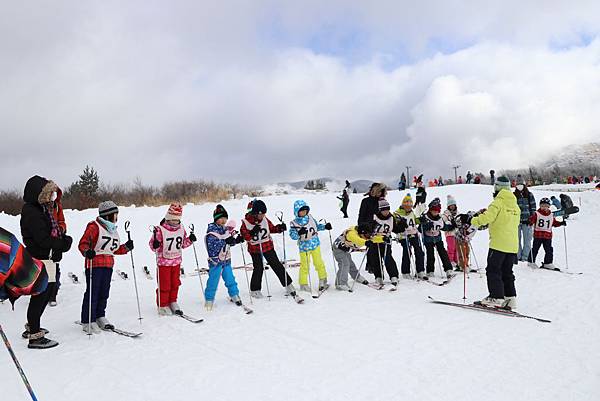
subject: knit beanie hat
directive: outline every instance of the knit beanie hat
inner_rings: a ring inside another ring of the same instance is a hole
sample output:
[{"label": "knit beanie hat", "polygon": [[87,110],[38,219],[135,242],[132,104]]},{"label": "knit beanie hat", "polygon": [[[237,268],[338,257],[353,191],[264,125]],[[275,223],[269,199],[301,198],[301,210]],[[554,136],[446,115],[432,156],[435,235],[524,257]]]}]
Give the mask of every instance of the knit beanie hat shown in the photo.
[{"label": "knit beanie hat", "polygon": [[452,195],[447,195],[447,206],[455,205],[456,207],[456,201]]},{"label": "knit beanie hat", "polygon": [[220,218],[223,217],[228,218],[228,214],[225,208],[220,204],[219,203],[216,207],[216,208],[213,213],[213,218],[215,222]]},{"label": "knit beanie hat", "polygon": [[183,209],[181,204],[179,203],[172,203],[169,208],[165,216],[165,220],[181,220],[182,216]]},{"label": "knit beanie hat", "polygon": [[378,202],[378,205],[379,211],[390,210],[391,208],[389,202],[384,198],[380,198]]},{"label": "knit beanie hat", "polygon": [[98,208],[99,212],[99,216],[104,218],[114,213],[118,213],[118,206],[112,201],[104,201],[99,204]]},{"label": "knit beanie hat", "polygon": [[439,198],[435,198],[430,202],[428,206],[430,211],[434,211],[441,212],[441,203]]},{"label": "knit beanie hat", "polygon": [[501,176],[496,179],[494,186],[494,191],[499,191],[502,189],[510,189],[510,183],[509,179],[505,176]]},{"label": "knit beanie hat", "polygon": [[413,200],[410,194],[410,193],[403,198],[402,203],[403,206],[408,205],[412,206],[413,204]]},{"label": "knit beanie hat", "polygon": [[251,211],[252,216],[253,215],[258,215],[259,213],[266,214],[267,212],[267,208],[265,203],[261,200],[254,200],[253,203]]},{"label": "knit beanie hat", "polygon": [[540,208],[542,204],[545,204],[549,206],[551,205],[551,200],[546,197],[545,197],[540,200]]}]

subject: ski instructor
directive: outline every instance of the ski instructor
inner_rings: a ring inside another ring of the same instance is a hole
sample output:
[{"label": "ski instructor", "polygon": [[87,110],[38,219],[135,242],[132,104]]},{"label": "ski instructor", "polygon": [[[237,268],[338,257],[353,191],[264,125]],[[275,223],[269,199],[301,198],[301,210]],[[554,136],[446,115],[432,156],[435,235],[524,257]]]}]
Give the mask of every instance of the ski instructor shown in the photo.
[{"label": "ski instructor", "polygon": [[470,224],[475,227],[489,226],[490,245],[487,260],[486,275],[489,295],[477,303],[486,306],[516,309],[516,291],[514,283],[513,265],[518,251],[518,229],[521,213],[516,198],[510,189],[510,181],[506,176],[497,177],[494,187],[494,199],[486,210],[473,217],[465,214],[460,217],[462,223]]}]

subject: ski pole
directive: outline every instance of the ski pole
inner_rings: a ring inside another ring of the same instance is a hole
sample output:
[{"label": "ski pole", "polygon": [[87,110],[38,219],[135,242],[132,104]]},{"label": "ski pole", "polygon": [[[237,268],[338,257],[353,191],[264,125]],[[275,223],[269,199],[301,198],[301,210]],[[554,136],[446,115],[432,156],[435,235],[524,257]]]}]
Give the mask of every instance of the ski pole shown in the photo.
[{"label": "ski pole", "polygon": [[[288,277],[287,270],[287,261],[286,250],[285,235],[285,231],[282,232],[283,245],[283,249],[284,261],[283,263],[285,275],[285,281],[284,279],[286,290],[288,285],[287,280],[287,275]],[[278,211],[277,213],[276,211],[276,217],[277,217],[281,224],[283,224],[283,213],[282,211]]]},{"label": "ski pole", "polygon": [[309,291],[312,297],[312,282],[310,270],[310,260],[309,253],[307,252],[303,252],[299,254],[302,258],[302,253],[304,253],[306,257],[306,263],[305,265],[307,269],[308,277],[308,281]]},{"label": "ski pole", "polygon": [[[160,310],[161,305],[160,284],[160,273],[159,266],[158,249],[154,249],[155,254],[156,266],[157,288],[157,294],[156,292],[158,304],[157,305],[157,310]],[[150,231],[153,232],[154,239],[156,242],[157,238],[156,233],[157,233],[158,227],[154,226],[150,226]],[[160,314],[159,312],[159,316],[161,316]]]},{"label": "ski pole", "polygon": [[[89,279],[88,296],[89,296],[88,303],[88,338],[91,339],[92,333],[91,327],[92,305],[92,299],[93,277],[92,268],[93,264],[91,260],[87,258],[85,259],[88,270],[89,275]],[[90,237],[90,245],[91,247],[92,241]]]},{"label": "ski pole", "polygon": [[[195,242],[192,242],[193,252],[194,250],[194,255],[198,273],[198,275],[201,287],[202,294],[203,298],[205,295],[202,277],[201,278],[201,273],[197,256],[197,252],[195,246]],[[189,224],[189,228],[192,234],[194,233],[194,224]]]},{"label": "ski pole", "polygon": [[[264,273],[267,269],[266,259],[265,261],[264,256],[261,240],[259,238],[259,246],[261,258],[261,262],[263,265],[263,273],[266,285],[267,291],[267,297],[270,302],[271,298],[271,295],[269,285],[268,275]],[[285,264],[284,266],[284,272],[287,276],[287,273],[285,273]]]},{"label": "ski pole", "polygon": [[253,300],[251,295],[250,282],[248,276],[247,268],[246,263],[245,256],[243,248],[243,247],[240,243],[240,248],[242,256],[243,264],[243,268],[244,270],[247,283],[248,291],[251,305],[252,303],[253,305]]},{"label": "ski pole", "polygon": [[357,278],[360,277],[360,273],[364,264],[364,263],[366,259],[367,253],[365,250],[365,255],[364,255],[362,260],[359,266],[358,273],[351,287],[349,292],[353,292],[354,287],[357,281]]},{"label": "ski pole", "polygon": [[[331,251],[333,266],[334,271],[335,283],[336,287],[338,285],[337,276],[337,271],[335,258],[333,254],[333,243],[331,234],[331,230],[328,230]],[[322,219],[325,223],[326,225],[327,223],[327,221],[323,219]]]},{"label": "ski pole", "polygon": [[[413,275],[413,260],[412,262],[413,257],[410,243],[408,237],[408,235],[406,235],[405,240],[408,256],[409,254],[409,271],[411,275],[412,277]],[[414,274],[415,278],[417,276],[416,267],[416,260],[415,262]]]},{"label": "ski pole", "polygon": [[469,245],[471,252],[471,253],[475,262],[477,269],[478,272],[481,279],[482,276],[478,262],[472,245],[470,241],[469,243]]},{"label": "ski pole", "polygon": [[566,228],[567,227],[563,225],[564,238],[565,248],[565,255],[566,265],[566,269],[569,270],[568,257],[567,239]]},{"label": "ski pole", "polygon": [[455,237],[455,241],[458,247],[458,251],[460,255],[459,258],[459,265],[461,264],[460,262],[462,259],[462,266],[460,266],[463,270],[463,304],[466,300],[466,289],[467,269],[466,262],[462,247],[462,244]]},{"label": "ski pole", "polygon": [[[133,253],[132,249],[130,252],[133,275],[135,291],[137,304],[138,314],[138,318],[140,322],[141,325],[142,323],[142,319],[140,306],[138,289],[135,269],[134,262]],[[128,236],[128,240],[131,241],[131,234],[129,229],[130,223],[130,221],[126,221],[124,227],[126,232]]]},{"label": "ski pole", "polygon": [[33,401],[37,401],[37,398],[20,364],[4,331],[0,324],[0,334],[7,349],[20,375],[22,380],[30,395]]}]

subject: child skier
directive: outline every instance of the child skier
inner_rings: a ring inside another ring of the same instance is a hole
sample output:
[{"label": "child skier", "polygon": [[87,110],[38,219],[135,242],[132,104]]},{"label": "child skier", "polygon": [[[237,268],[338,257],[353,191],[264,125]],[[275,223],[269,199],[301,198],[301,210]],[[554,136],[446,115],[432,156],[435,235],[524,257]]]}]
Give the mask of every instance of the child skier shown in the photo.
[{"label": "child skier", "polygon": [[[455,233],[456,235],[456,229],[451,229],[445,232],[445,236],[447,248],[448,257],[453,267],[456,268],[458,260],[458,253],[457,251]],[[447,195],[447,208],[444,212],[442,217],[446,224],[453,225],[457,214],[457,206],[456,201],[451,195]]]},{"label": "child skier", "polygon": [[381,236],[383,242],[369,247],[367,253],[367,264],[371,266],[372,271],[375,276],[377,282],[381,287],[383,284],[383,264],[388,273],[392,285],[397,286],[398,282],[398,271],[396,263],[392,256],[391,237],[393,233],[398,233],[402,232],[408,227],[404,218],[396,218],[391,214],[389,202],[384,198],[380,198],[378,202],[378,212],[374,214],[373,219],[375,223],[374,234]]},{"label": "child skier", "polygon": [[530,223],[534,226],[532,256],[532,262],[528,263],[532,267],[537,267],[535,261],[538,253],[541,246],[543,246],[545,252],[544,261],[541,266],[542,268],[555,269],[553,262],[552,229],[554,227],[566,226],[566,221],[558,221],[553,215],[550,209],[551,201],[547,198],[542,198],[540,201],[540,207],[530,218]]},{"label": "child skier", "polygon": [[[373,226],[371,223],[363,223],[358,226],[354,226],[347,229],[334,240],[332,248],[333,255],[338,264],[338,270],[335,283],[336,289],[342,291],[349,291],[348,280],[348,273],[357,282],[367,286],[369,283],[360,273],[352,259],[351,252],[366,252],[367,241],[372,240]],[[381,242],[381,237],[377,240]]]},{"label": "child skier", "polygon": [[281,284],[285,289],[288,294],[292,296],[297,303],[302,303],[303,299],[297,294],[292,282],[291,278],[280,261],[275,251],[271,233],[281,233],[287,230],[286,224],[282,223],[276,226],[266,217],[267,209],[265,203],[261,200],[254,200],[249,212],[245,216],[242,222],[240,231],[244,239],[248,244],[248,252],[250,253],[253,263],[253,270],[251,280],[251,295],[255,298],[262,298],[263,295],[261,291],[264,266],[263,263],[263,257],[277,276]]},{"label": "child skier", "polygon": [[289,234],[292,239],[297,241],[300,255],[300,261],[299,282],[301,291],[311,292],[311,287],[308,282],[308,276],[311,257],[319,278],[319,291],[324,291],[330,286],[327,282],[327,274],[325,264],[322,259],[318,231],[331,230],[332,228],[331,223],[319,224],[310,213],[310,206],[303,200],[297,200],[294,204],[294,211],[295,219],[290,222],[290,229]]},{"label": "child skier", "polygon": [[418,278],[428,280],[424,273],[425,269],[424,254],[419,237],[417,228],[420,222],[418,215],[420,215],[422,208],[422,204],[418,205],[420,210],[416,211],[413,207],[413,201],[411,195],[407,194],[403,199],[402,204],[394,213],[394,217],[404,219],[406,223],[406,229],[398,235],[398,239],[403,249],[403,253],[401,265],[401,272],[404,279],[411,279],[410,271],[411,259],[411,255],[414,254],[416,263],[416,273]]},{"label": "child skier", "polygon": [[180,271],[182,260],[182,250],[190,246],[197,240],[196,236],[192,233],[188,236],[181,222],[183,209],[180,203],[172,203],[169,207],[164,219],[160,222],[159,226],[154,227],[153,234],[149,242],[150,248],[156,255],[158,275],[157,279],[158,283],[157,296],[158,314],[165,316],[175,314],[182,315],[183,313],[177,302],[178,296],[178,291],[181,284],[180,277]]},{"label": "child skier", "polygon": [[428,277],[433,277],[435,268],[435,250],[437,250],[438,254],[441,259],[444,271],[449,279],[453,276],[451,264],[442,239],[441,231],[453,230],[454,226],[445,222],[441,217],[441,204],[439,198],[435,198],[428,206],[429,209],[427,213],[421,216],[420,221],[424,244],[426,249],[427,257],[426,269]]},{"label": "child skier", "polygon": [[[99,217],[88,224],[84,233],[79,242],[78,249],[85,258],[85,274],[87,286],[82,303],[81,320],[83,331],[89,334],[98,334],[101,330],[110,330],[115,328],[105,317],[105,312],[109,295],[114,263],[114,255],[122,255],[134,249],[133,241],[129,240],[124,244],[120,244],[120,238],[117,231],[118,209],[117,205],[111,201],[106,201],[99,204]],[[92,286],[90,289],[90,275],[92,275]],[[91,312],[90,309],[90,290],[91,292]]]},{"label": "child skier", "polygon": [[216,293],[221,276],[222,276],[228,291],[231,301],[237,305],[242,307],[242,302],[240,297],[237,283],[234,276],[231,264],[231,255],[230,248],[244,241],[241,235],[235,236],[235,231],[226,226],[228,219],[228,214],[224,207],[219,204],[213,213],[213,218],[214,222],[208,225],[205,241],[208,254],[209,272],[209,276],[205,291],[205,309],[209,311],[212,310]]}]

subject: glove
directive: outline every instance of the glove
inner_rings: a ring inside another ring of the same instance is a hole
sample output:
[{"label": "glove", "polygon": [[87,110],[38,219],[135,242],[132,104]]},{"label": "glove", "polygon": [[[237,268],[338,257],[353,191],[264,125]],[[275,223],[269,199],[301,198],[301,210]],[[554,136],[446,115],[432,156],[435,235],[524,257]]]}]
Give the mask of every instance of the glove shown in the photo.
[{"label": "glove", "polygon": [[298,231],[298,235],[301,236],[305,235],[309,232],[308,231],[306,227],[301,227]]},{"label": "glove", "polygon": [[189,237],[188,237],[191,242],[196,242],[197,240],[197,238],[194,233],[190,233]]},{"label": "glove", "polygon": [[374,245],[373,241],[369,240],[368,239],[365,243],[365,245],[368,249],[369,248]]},{"label": "glove", "polygon": [[238,243],[239,244],[244,242],[244,239],[242,235],[238,235],[236,239],[236,243]]},{"label": "glove", "polygon": [[384,243],[389,245],[391,242],[391,237],[389,236],[384,236],[383,239]]},{"label": "glove", "polygon": [[96,256],[96,252],[92,249],[88,249],[84,254],[85,258],[90,259],[90,260],[94,258]]},{"label": "glove", "polygon": [[278,230],[282,232],[287,230],[287,227],[285,223],[282,223],[277,226]]},{"label": "glove", "polygon": [[129,251],[132,251],[134,248],[134,244],[132,240],[130,239],[124,244],[125,248]]},{"label": "glove", "polygon": [[259,225],[255,225],[250,232],[251,235],[254,236],[258,235],[260,231],[260,227]]},{"label": "glove", "polygon": [[332,230],[332,227],[331,222],[330,224],[329,222],[325,224],[325,229],[328,230]]},{"label": "glove", "polygon": [[[456,216],[456,221],[457,222],[461,225],[470,225],[472,217],[471,215],[467,214],[460,214]],[[455,223],[455,224],[456,225],[457,223]]]},{"label": "glove", "polygon": [[561,226],[566,226],[567,225],[567,221],[565,220],[563,220],[561,224]]},{"label": "glove", "polygon": [[236,244],[236,238],[231,236],[227,238],[226,237],[225,242],[226,244],[232,246]]},{"label": "glove", "polygon": [[153,249],[156,250],[160,248],[161,243],[156,239],[155,239],[152,244]]},{"label": "glove", "polygon": [[72,236],[64,235],[63,240],[63,246],[62,251],[65,252],[69,251],[69,250],[71,247],[73,240]]},{"label": "glove", "polygon": [[422,203],[423,205],[426,201],[426,199],[427,195],[425,189],[426,188],[420,187],[417,189],[417,193],[415,199],[415,204],[417,205]]}]

